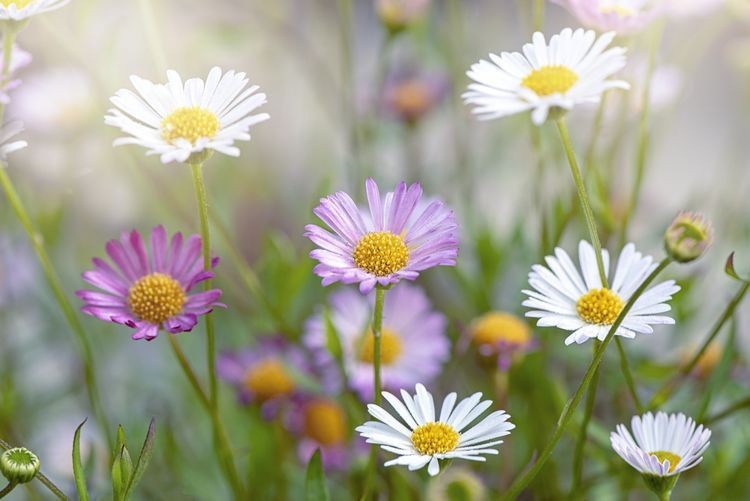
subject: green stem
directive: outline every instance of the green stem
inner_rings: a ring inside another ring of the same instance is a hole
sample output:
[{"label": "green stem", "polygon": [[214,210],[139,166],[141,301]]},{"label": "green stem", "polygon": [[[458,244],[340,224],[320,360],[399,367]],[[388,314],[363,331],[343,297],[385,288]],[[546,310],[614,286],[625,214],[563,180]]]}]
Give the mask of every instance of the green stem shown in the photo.
[{"label": "green stem", "polygon": [[647,410],[652,410],[664,404],[681,382],[692,372],[707,349],[712,342],[719,333],[728,320],[732,318],[737,307],[742,301],[744,297],[750,288],[750,283],[746,281],[724,310],[700,348],[686,365],[682,366],[677,375],[662,385],[655,393],[647,405]]},{"label": "green stem", "polygon": [[[587,428],[592,416],[596,398],[596,393],[599,377],[599,370],[596,370],[593,375],[587,393],[583,418],[581,424],[580,431],[575,446],[573,468],[573,476],[570,493],[570,499],[576,495],[581,483],[583,468],[583,456],[587,435]],[[593,344],[593,356],[595,357],[602,343],[597,340]]]},{"label": "green stem", "polygon": [[708,417],[705,421],[706,425],[714,423],[728,417],[738,411],[746,408],[750,407],[750,397],[745,397],[712,416]]},{"label": "green stem", "polygon": [[0,489],[0,498],[3,498],[9,494],[18,484],[17,482],[10,481],[1,491]]},{"label": "green stem", "polygon": [[564,407],[555,429],[546,446],[533,466],[515,481],[501,499],[508,500],[514,500],[520,493],[536,476],[549,459],[570,420],[573,416],[582,398],[584,392],[593,378],[601,362],[607,347],[621,324],[637,300],[651,283],[670,263],[671,259],[667,256],[659,264],[641,284],[627,302],[613,324],[595,355],[574,395]]},{"label": "green stem", "polygon": [[190,383],[202,404],[207,410],[210,410],[210,402],[188,360],[176,339],[175,335],[167,334],[166,336],[182,370]]},{"label": "green stem", "polygon": [[534,0],[533,13],[533,31],[543,31],[545,11],[545,4],[546,0]]},{"label": "green stem", "polygon": [[638,414],[643,413],[643,407],[641,403],[629,364],[626,353],[622,344],[621,340],[617,337],[616,342],[620,358],[621,367],[626,383],[626,385],[630,394]]},{"label": "green stem", "polygon": [[657,495],[660,501],[670,501],[671,497],[671,491],[664,491]]}]

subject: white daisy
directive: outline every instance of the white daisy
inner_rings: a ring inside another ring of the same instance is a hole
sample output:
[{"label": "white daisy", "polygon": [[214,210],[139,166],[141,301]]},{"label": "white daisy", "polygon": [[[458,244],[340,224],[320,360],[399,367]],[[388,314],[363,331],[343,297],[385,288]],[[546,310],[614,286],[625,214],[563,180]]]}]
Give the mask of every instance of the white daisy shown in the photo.
[{"label": "white daisy", "polygon": [[9,141],[14,137],[24,130],[23,123],[19,121],[13,121],[3,124],[0,128],[0,161],[5,162],[8,154],[24,148],[28,146],[27,142],[23,140],[13,141]]},{"label": "white daisy", "polygon": [[[546,327],[552,326],[572,332],[565,340],[566,346],[574,342],[581,344],[591,338],[604,339],[626,303],[651,272],[658,266],[651,256],[643,256],[631,242],[623,248],[616,265],[614,279],[610,281],[608,288],[602,287],[594,249],[590,243],[581,240],[579,247],[580,273],[568,255],[562,248],[555,248],[555,256],[546,256],[547,267],[535,264],[529,274],[529,284],[534,290],[522,290],[529,297],[522,304],[533,310],[526,312],[527,317],[538,318],[537,326]],[[667,280],[649,288],[640,295],[616,331],[616,335],[634,339],[636,333],[649,334],[653,332],[652,324],[674,324],[674,319],[659,314],[672,309],[667,303],[680,288],[673,280]],[[605,272],[609,279],[609,253],[602,249],[602,256]]]},{"label": "white daisy", "polygon": [[428,472],[432,477],[439,473],[439,460],[457,458],[475,461],[485,461],[484,454],[498,454],[497,450],[489,447],[503,443],[499,438],[508,435],[515,426],[507,420],[511,417],[502,410],[494,411],[472,427],[468,426],[493,404],[488,400],[480,402],[482,394],[478,392],[456,404],[457,394],[452,392],[444,399],[437,422],[433,397],[422,384],[417,384],[414,397],[402,389],[401,394],[403,402],[389,392],[381,393],[399,415],[403,422],[378,405],[370,404],[367,411],[379,421],[369,421],[355,429],[367,439],[367,443],[380,445],[384,450],[398,454],[397,458],[386,462],[384,466],[405,465],[413,472],[429,464]]},{"label": "white daisy", "polygon": [[613,449],[627,462],[642,474],[663,477],[676,475],[697,465],[702,461],[702,455],[710,443],[711,431],[701,425],[697,425],[694,420],[681,413],[668,415],[660,411],[655,417],[650,412],[640,416],[633,416],[631,424],[633,436],[623,424],[619,424],[610,437]]},{"label": "white daisy", "polygon": [[5,20],[22,21],[35,15],[54,10],[62,7],[69,3],[69,0],[0,0],[0,20]]},{"label": "white daisy", "polygon": [[482,119],[488,120],[531,110],[533,123],[539,125],[546,121],[549,115],[572,109],[576,104],[598,102],[603,92],[611,88],[628,89],[629,83],[619,80],[608,80],[609,77],[624,67],[626,48],[615,47],[605,50],[615,36],[614,32],[604,34],[597,39],[595,32],[566,28],[560,34],[552,36],[548,45],[540,31],[533,34],[532,42],[523,46],[523,54],[517,52],[488,55],[492,62],[481,60],[466,73],[474,82],[462,96],[467,104],[476,105],[472,112]]},{"label": "white daisy", "polygon": [[237,73],[231,70],[225,73],[217,66],[210,70],[207,79],[191,78],[184,83],[176,71],[167,71],[168,84],[156,84],[136,76],[131,76],[131,81],[138,94],[126,89],[119,90],[110,100],[117,108],[109,110],[110,114],[105,117],[105,123],[118,127],[129,136],[115,140],[114,145],[138,144],[149,149],[148,154],[159,154],[163,163],[175,161],[186,162],[193,155],[215,150],[231,156],[239,156],[239,149],[234,145],[234,141],[250,139],[249,128],[253,125],[268,119],[269,115],[265,113],[250,115],[252,111],[266,102],[266,95],[262,93],[254,94],[258,86],[246,87],[248,83],[245,73]]}]

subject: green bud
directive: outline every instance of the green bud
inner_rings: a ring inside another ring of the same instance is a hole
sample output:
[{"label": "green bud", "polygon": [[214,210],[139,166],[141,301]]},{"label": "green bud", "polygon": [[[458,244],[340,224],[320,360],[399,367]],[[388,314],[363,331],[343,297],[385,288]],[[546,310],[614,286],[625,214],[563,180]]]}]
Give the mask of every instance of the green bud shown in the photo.
[{"label": "green bud", "polygon": [[7,449],[0,457],[0,471],[9,482],[22,483],[26,483],[32,480],[36,475],[40,468],[40,462],[37,456],[27,449],[22,447]]},{"label": "green bud", "polygon": [[669,256],[679,263],[686,263],[692,261],[702,256],[713,241],[713,230],[710,221],[700,213],[682,212],[675,219],[666,231],[664,241],[665,249]]},{"label": "green bud", "polygon": [[658,496],[660,500],[666,499],[670,499],[671,493],[675,486],[679,478],[679,474],[666,476],[661,476],[648,474],[644,474],[641,475],[648,488]]}]

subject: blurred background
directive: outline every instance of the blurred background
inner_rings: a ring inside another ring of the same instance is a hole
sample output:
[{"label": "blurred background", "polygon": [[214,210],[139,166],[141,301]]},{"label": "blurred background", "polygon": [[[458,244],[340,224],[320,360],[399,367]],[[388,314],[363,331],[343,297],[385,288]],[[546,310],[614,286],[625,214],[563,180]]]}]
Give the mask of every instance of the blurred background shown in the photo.
[{"label": "blurred background", "polygon": [[[518,50],[532,36],[534,2],[523,0],[434,0],[399,36],[392,36],[371,0],[212,0],[75,0],[66,8],[38,17],[19,35],[19,45],[34,58],[18,75],[24,83],[14,92],[7,116],[24,120],[29,147],[13,155],[9,171],[39,226],[70,294],[83,286],[80,276],[107,241],[132,228],[145,232],[161,222],[171,231],[198,232],[191,177],[185,165],[164,165],[135,146],[111,148],[118,131],[103,124],[110,98],[133,74],[161,83],[169,67],[184,76],[205,76],[213,65],[245,72],[268,96],[270,120],[254,128],[238,159],[216,155],[204,170],[215,219],[214,250],[222,259],[216,279],[230,308],[216,313],[219,349],[239,349],[270,333],[298,340],[305,323],[330,293],[312,273],[311,244],[301,236],[320,197],[342,188],[361,200],[365,175],[374,176],[384,190],[401,180],[422,182],[426,193],[452,204],[461,222],[462,247],[457,269],[432,270],[419,280],[436,306],[448,316],[450,337],[457,341],[473,318],[493,308],[519,314],[527,272],[557,242],[570,251],[586,233],[576,220],[565,228],[559,220],[575,208],[573,187],[553,126],[540,127],[537,156],[526,114],[482,124],[461,101],[469,65],[491,52]],[[645,252],[660,257],[663,231],[680,209],[703,210],[714,222],[717,243],[699,263],[670,271],[683,287],[674,304],[677,327],[660,329],[645,342],[625,342],[640,385],[648,395],[703,338],[738,286],[722,272],[727,254],[736,249],[738,271],[750,271],[750,141],[750,1],[705,2],[705,8],[665,18],[649,96],[651,138],[642,193],[628,236]],[[70,451],[74,428],[89,415],[76,343],[55,305],[21,228],[3,198],[0,209],[0,437],[27,445],[41,457],[43,470],[60,485],[72,490]],[[96,356],[105,409],[113,423],[122,423],[135,450],[154,415],[159,443],[138,495],[143,499],[224,499],[228,496],[211,452],[209,422],[182,376],[163,336],[151,343],[130,341],[128,330],[87,317],[83,319]],[[534,333],[542,347],[514,368],[507,407],[518,427],[500,456],[475,469],[491,493],[518,473],[543,441],[587,366],[591,351],[583,347],[564,348],[562,334],[549,329]],[[629,46],[629,63],[623,76],[634,88],[608,99],[598,150],[593,157],[601,177],[590,179],[597,215],[611,251],[619,250],[617,232],[632,186],[650,34],[646,33],[618,41]],[[745,415],[719,423],[703,466],[682,476],[679,499],[740,499],[750,494],[750,428]],[[633,488],[632,500],[650,496],[608,447],[608,432],[632,414],[614,351],[606,356],[593,431],[601,445],[590,446],[590,499],[618,499],[623,484]],[[750,314],[746,306],[719,340],[730,365],[720,379],[694,377],[667,407],[696,414],[707,388],[721,388],[706,405],[715,410],[747,394]],[[259,411],[236,405],[233,390],[222,385],[222,411],[238,450],[251,451],[244,467],[252,481],[262,477],[262,463],[277,459],[274,448],[259,438],[266,426]],[[493,383],[457,347],[433,391],[470,393]],[[258,485],[257,499],[299,499],[305,465],[289,457]],[[533,488],[535,499],[559,499],[568,483],[572,439],[565,439]],[[93,484],[108,492],[108,450],[94,420],[89,420],[82,437]],[[570,125],[580,156],[590,142],[595,106],[570,115]],[[579,24],[562,7],[546,3],[542,30],[548,35]],[[179,337],[189,356],[205,377],[202,328]],[[329,477],[338,499],[355,497],[351,478],[334,473]],[[426,496],[426,479],[408,481],[402,472],[404,498]],[[250,264],[260,283],[252,292],[240,276],[243,262]],[[8,499],[45,499],[43,492],[17,489]],[[363,409],[349,416],[355,425],[365,419]]]}]

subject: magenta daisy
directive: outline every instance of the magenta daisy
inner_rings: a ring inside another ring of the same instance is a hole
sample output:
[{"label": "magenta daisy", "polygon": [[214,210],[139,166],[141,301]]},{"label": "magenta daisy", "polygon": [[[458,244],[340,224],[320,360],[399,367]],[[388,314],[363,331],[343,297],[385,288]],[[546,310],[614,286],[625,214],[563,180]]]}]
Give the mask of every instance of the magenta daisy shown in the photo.
[{"label": "magenta daisy", "polygon": [[457,227],[454,213],[440,201],[435,200],[427,204],[420,204],[422,189],[418,182],[408,186],[402,181],[382,199],[377,185],[371,178],[365,182],[369,211],[358,208],[348,194],[339,192],[322,199],[320,205],[312,212],[332,229],[332,233],[316,225],[307,225],[305,235],[320,247],[311,252],[310,256],[320,262],[313,271],[321,277],[324,287],[339,281],[346,284],[358,283],[361,293],[368,293],[377,285],[385,287],[396,283],[403,279],[414,280],[422,270],[441,265],[455,265],[458,248]]},{"label": "magenta daisy", "polygon": [[[160,225],[152,230],[148,254],[147,247],[138,231],[124,232],[119,240],[113,239],[106,244],[105,249],[115,267],[98,258],[93,259],[94,269],[83,273],[83,279],[101,291],[80,290],[75,293],[87,304],[80,309],[85,313],[103,320],[125,325],[137,330],[131,339],[152,340],[158,336],[160,328],[175,333],[190,331],[196,325],[198,316],[210,313],[215,306],[225,306],[218,302],[222,290],[216,289],[190,294],[195,285],[213,277],[213,272],[204,270],[201,254],[201,237],[193,235],[184,240],[182,233],[175,233],[169,242],[165,228]],[[218,263],[218,258],[213,258],[212,268]]]}]

